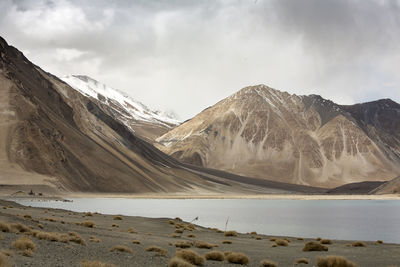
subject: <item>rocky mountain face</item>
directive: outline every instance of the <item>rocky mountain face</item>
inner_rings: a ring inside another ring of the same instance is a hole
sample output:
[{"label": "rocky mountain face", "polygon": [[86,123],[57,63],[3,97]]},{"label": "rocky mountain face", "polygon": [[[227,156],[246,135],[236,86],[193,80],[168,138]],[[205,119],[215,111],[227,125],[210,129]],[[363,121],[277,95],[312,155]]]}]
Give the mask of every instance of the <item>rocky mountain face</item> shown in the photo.
[{"label": "rocky mountain face", "polygon": [[59,78],[81,93],[86,96],[97,101],[102,107],[102,109],[107,109],[111,115],[125,125],[138,136],[152,143],[158,137],[164,134],[172,128],[180,124],[180,121],[171,113],[164,112],[159,110],[153,110],[141,103],[133,99],[124,93],[99,82],[94,79],[84,75],[70,75]]},{"label": "rocky mountain face", "polygon": [[[219,171],[184,164],[165,154],[141,138],[136,129],[136,124],[145,124],[162,125],[168,128],[174,124],[172,119],[150,110],[127,98],[121,99],[117,93],[97,83],[97,88],[92,87],[96,82],[87,77],[80,76],[67,79],[75,88],[31,63],[23,54],[0,37],[0,187],[2,191],[14,192],[21,189],[45,192],[103,192],[126,193],[179,193],[192,195],[197,194],[238,194],[316,192],[324,192],[321,188],[298,186],[253,178],[248,178]],[[76,79],[80,79],[85,86],[79,87]]]},{"label": "rocky mountain face", "polygon": [[257,85],[244,88],[200,113],[190,120],[173,129],[157,139],[157,147],[163,151],[184,162],[232,172],[241,175],[297,184],[327,187],[333,188],[344,184],[365,181],[386,181],[398,176],[400,172],[400,105],[390,100],[382,100],[349,106],[338,105],[317,95],[303,96],[293,95],[270,88],[264,85]]}]

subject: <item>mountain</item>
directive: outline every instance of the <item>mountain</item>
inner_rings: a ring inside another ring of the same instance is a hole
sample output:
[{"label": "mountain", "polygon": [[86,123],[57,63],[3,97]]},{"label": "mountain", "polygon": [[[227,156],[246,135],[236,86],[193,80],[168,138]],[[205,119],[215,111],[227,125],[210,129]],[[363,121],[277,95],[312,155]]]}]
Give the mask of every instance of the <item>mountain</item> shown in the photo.
[{"label": "mountain", "polygon": [[18,190],[42,192],[46,194],[66,192],[158,193],[167,193],[195,195],[220,194],[301,193],[320,193],[326,191],[321,188],[294,185],[241,176],[182,163],[160,151],[140,137],[135,129],[135,123],[161,125],[168,127],[174,123],[171,119],[149,110],[125,96],[103,86],[91,79],[80,76],[67,79],[71,83],[82,80],[85,86],[75,89],[62,80],[31,63],[23,54],[0,37],[0,194],[12,193]]},{"label": "mountain", "polygon": [[293,95],[270,88],[264,85],[245,87],[229,97],[206,109],[190,120],[173,129],[157,139],[157,147],[163,151],[184,162],[230,172],[237,174],[283,182],[332,188],[346,184],[367,181],[386,181],[392,179],[400,174],[400,105],[388,99],[349,106],[341,106],[316,95],[304,96]]},{"label": "mountain", "polygon": [[173,113],[169,113],[158,110],[153,110],[141,103],[134,100],[126,94],[99,82],[87,76],[81,75],[70,75],[59,78],[84,95],[96,100],[99,102],[103,109],[108,109],[112,116],[128,127],[139,136],[149,142],[153,142],[155,138],[160,136],[179,124],[180,122]]}]

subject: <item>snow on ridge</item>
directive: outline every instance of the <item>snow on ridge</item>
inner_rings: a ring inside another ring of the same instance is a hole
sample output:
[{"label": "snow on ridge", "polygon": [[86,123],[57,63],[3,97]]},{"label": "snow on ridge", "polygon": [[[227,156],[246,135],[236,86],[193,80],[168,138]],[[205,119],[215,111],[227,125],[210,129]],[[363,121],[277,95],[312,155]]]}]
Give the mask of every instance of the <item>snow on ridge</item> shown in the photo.
[{"label": "snow on ridge", "polygon": [[81,93],[87,96],[92,97],[104,103],[111,104],[109,103],[115,101],[122,106],[133,119],[143,121],[162,124],[167,126],[171,125],[177,125],[181,122],[176,118],[172,112],[165,112],[158,110],[152,110],[140,102],[133,99],[125,93],[110,87],[95,80],[87,76],[81,75],[67,75],[59,78]]}]

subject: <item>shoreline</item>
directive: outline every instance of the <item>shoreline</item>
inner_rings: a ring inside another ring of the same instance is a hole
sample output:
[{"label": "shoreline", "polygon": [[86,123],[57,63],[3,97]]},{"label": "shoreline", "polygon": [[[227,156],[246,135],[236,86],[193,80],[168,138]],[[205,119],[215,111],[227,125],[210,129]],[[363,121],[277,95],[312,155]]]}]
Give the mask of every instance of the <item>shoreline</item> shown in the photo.
[{"label": "shoreline", "polygon": [[372,195],[308,195],[286,194],[276,194],[254,195],[235,195],[231,194],[221,195],[199,195],[177,194],[121,194],[99,193],[71,193],[60,196],[63,198],[115,198],[138,199],[244,199],[277,200],[400,200],[400,194]]}]

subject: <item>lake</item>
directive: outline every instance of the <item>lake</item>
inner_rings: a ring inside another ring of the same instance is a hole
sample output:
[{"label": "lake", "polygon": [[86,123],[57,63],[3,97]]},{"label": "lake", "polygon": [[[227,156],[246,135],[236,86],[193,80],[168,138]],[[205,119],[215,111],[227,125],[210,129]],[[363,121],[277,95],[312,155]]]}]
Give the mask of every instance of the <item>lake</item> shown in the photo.
[{"label": "lake", "polygon": [[166,217],[172,218],[179,217],[186,221],[191,221],[198,216],[198,220],[193,223],[206,227],[214,227],[224,230],[228,220],[228,230],[236,230],[244,233],[254,231],[261,234],[300,237],[317,237],[346,240],[354,240],[375,241],[379,239],[389,243],[400,243],[400,201],[396,200],[277,200],[255,199],[133,199],[111,198],[72,198],[72,202],[19,200],[18,203],[37,207],[43,207],[58,208],[81,212],[89,211],[107,214],[116,214],[157,218]]}]

